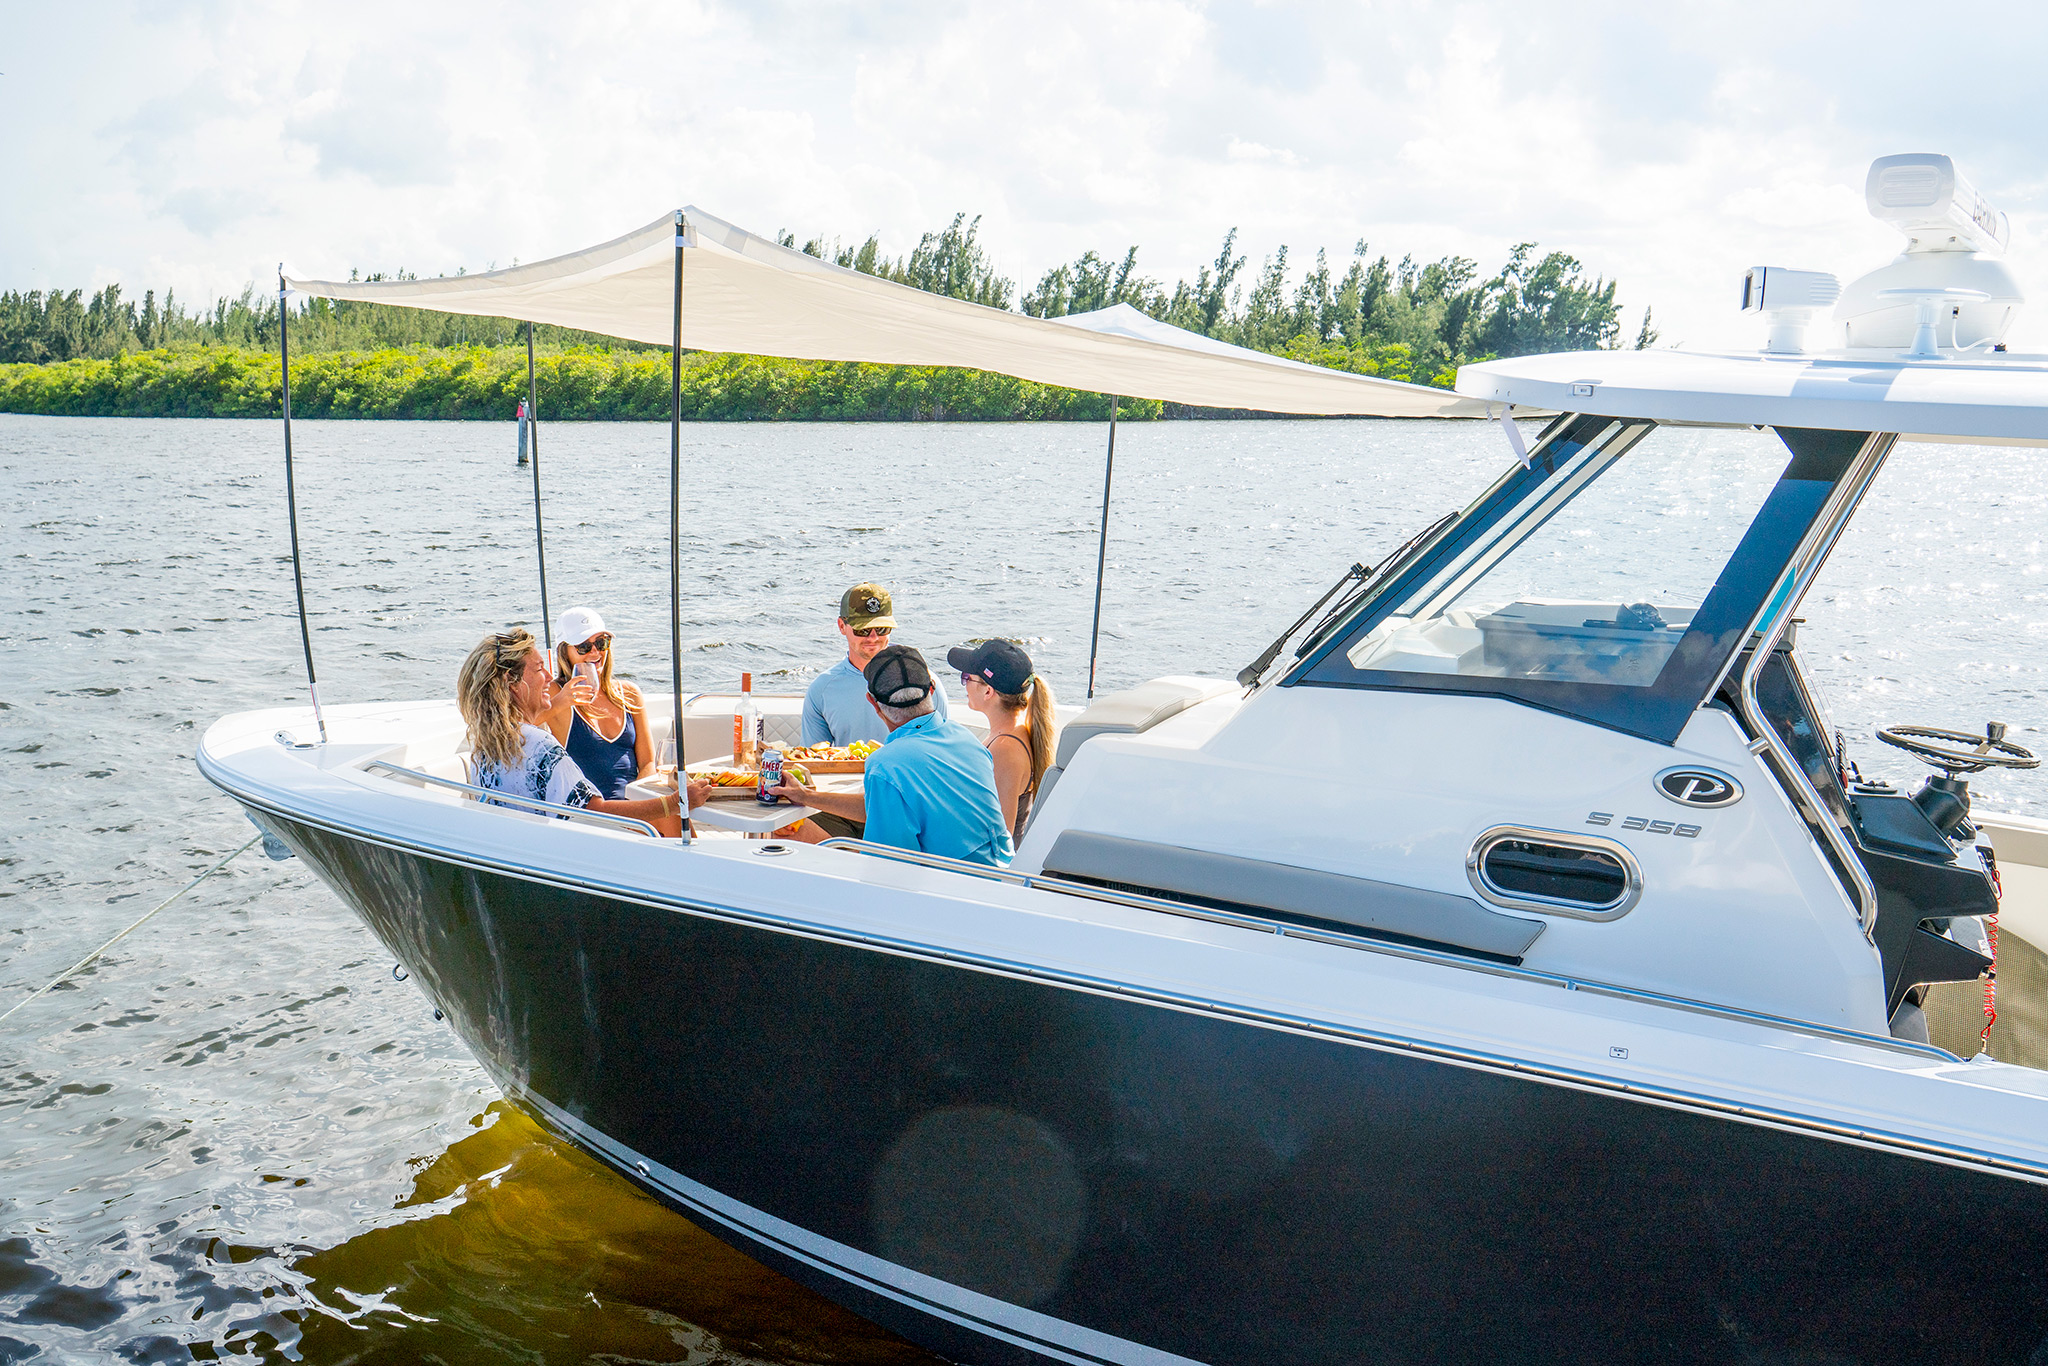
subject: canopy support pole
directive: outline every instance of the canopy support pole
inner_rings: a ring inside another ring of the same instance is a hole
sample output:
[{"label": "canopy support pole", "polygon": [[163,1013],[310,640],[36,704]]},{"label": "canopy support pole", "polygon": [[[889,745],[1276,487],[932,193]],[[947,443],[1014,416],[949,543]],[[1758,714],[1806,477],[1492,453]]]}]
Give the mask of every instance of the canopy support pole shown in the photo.
[{"label": "canopy support pole", "polygon": [[1092,700],[1095,690],[1099,634],[1106,555],[1107,534],[1110,505],[1119,396],[1112,395],[1098,553],[1097,579],[1095,589],[1093,620],[1091,627],[1087,698]]},{"label": "canopy support pole", "polygon": [[682,211],[675,212],[671,370],[671,438],[670,559],[673,732],[677,766],[676,780],[682,819],[682,840],[689,842],[692,828],[687,807],[687,759],[684,742],[685,726],[681,671],[682,637],[680,619],[680,445],[681,402],[680,395],[685,232],[686,226]]},{"label": "canopy support pole", "polygon": [[317,681],[310,641],[310,630],[303,583],[301,555],[296,509],[290,393],[288,328],[288,292],[280,264],[278,295],[282,389],[282,408],[288,516],[296,602],[310,695],[321,744],[326,744],[328,737],[317,689]]},{"label": "canopy support pole", "polygon": [[538,450],[538,419],[534,343],[534,323],[528,320],[526,330],[529,391],[527,418],[530,429],[530,443],[542,626],[546,652],[553,668],[554,643],[551,636],[552,620],[549,610],[545,566],[545,554],[542,515],[540,461]]}]

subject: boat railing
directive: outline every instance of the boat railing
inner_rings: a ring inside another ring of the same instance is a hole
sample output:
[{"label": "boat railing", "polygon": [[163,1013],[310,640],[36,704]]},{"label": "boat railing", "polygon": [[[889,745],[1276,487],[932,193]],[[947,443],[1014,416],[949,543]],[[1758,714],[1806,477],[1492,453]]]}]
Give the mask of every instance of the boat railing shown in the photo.
[{"label": "boat railing", "polygon": [[1757,694],[1759,679],[1779,641],[1792,627],[1793,616],[1898,439],[1895,434],[1875,433],[1869,437],[1823,507],[1782,576],[1777,590],[1752,626],[1752,647],[1735,692],[1745,720],[1755,736],[1747,748],[1766,762],[1788,797],[1822,841],[1851,901],[1866,939],[1873,940],[1879,905],[1875,889],[1850,838],[1772,722],[1765,716]]},{"label": "boat railing", "polygon": [[613,827],[622,827],[658,840],[662,838],[661,832],[645,821],[529,798],[439,776],[380,760],[373,760],[363,766],[363,770],[466,794],[491,803],[516,807],[539,814]]},{"label": "boat railing", "polygon": [[1936,1045],[1609,983],[1566,976],[1417,945],[1334,931],[1060,878],[1032,874],[850,838],[832,838],[818,845],[1028,888],[1237,927],[1281,937],[1322,943],[1618,999],[1818,1036],[1846,1040],[1955,1063],[1962,1059]]}]

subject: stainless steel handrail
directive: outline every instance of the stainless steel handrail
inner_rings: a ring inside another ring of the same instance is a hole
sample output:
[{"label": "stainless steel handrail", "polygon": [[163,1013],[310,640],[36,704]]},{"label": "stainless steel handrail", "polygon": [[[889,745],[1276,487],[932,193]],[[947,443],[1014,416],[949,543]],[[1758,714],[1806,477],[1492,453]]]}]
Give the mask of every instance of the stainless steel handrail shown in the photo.
[{"label": "stainless steel handrail", "polygon": [[1057,878],[1019,873],[1006,869],[844,837],[825,840],[819,846],[978,877],[982,879],[1246,929],[1273,936],[1315,942],[1572,991],[1863,1044],[1957,1063],[1960,1059],[1938,1046],[1822,1023],[1588,979],[1577,978],[1413,945],[1319,929]]},{"label": "stainless steel handrail", "polygon": [[581,808],[542,801],[441,777],[380,760],[373,760],[362,766],[364,771],[374,771],[472,795],[490,802],[515,806],[535,812],[593,823],[621,826],[659,840],[662,833],[649,823],[638,819],[591,811]]},{"label": "stainless steel handrail", "polygon": [[1897,434],[1874,433],[1867,439],[1847,474],[1783,573],[1751,630],[1751,658],[1741,677],[1737,696],[1744,716],[1762,747],[1758,757],[1765,758],[1789,796],[1821,833],[1846,877],[1865,938],[1873,938],[1878,906],[1875,890],[1853,846],[1799,763],[1762,711],[1755,692],[1760,675],[1834,546],[1896,442]]}]

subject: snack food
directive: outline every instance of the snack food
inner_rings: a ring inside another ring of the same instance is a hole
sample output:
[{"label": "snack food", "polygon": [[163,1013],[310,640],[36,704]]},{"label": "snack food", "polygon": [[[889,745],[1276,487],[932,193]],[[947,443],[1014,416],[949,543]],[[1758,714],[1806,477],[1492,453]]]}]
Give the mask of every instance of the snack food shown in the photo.
[{"label": "snack food", "polygon": [[787,757],[793,759],[832,762],[861,761],[880,748],[879,744],[869,741],[861,741],[847,746],[818,745],[793,747],[786,750]]}]

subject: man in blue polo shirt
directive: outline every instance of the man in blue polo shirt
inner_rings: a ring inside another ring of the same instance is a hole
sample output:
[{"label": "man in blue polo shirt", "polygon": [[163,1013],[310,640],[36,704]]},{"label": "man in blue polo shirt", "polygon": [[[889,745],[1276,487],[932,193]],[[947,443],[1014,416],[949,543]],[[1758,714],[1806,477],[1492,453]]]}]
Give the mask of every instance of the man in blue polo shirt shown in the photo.
[{"label": "man in blue polo shirt", "polygon": [[[847,655],[822,673],[807,687],[802,718],[802,744],[846,746],[857,741],[881,742],[889,731],[869,703],[863,670],[888,643],[895,626],[890,593],[878,584],[861,582],[842,595],[837,626],[847,645]],[[942,687],[934,695],[938,718],[948,719],[947,697]]]},{"label": "man in blue polo shirt", "polygon": [[777,794],[849,821],[864,820],[867,841],[997,866],[1008,862],[1014,852],[1008,826],[998,804],[991,755],[966,727],[942,718],[934,706],[935,682],[921,655],[908,646],[890,646],[874,654],[863,675],[871,710],[888,729],[880,750],[868,758],[861,794],[822,793],[791,781],[776,789]]}]

